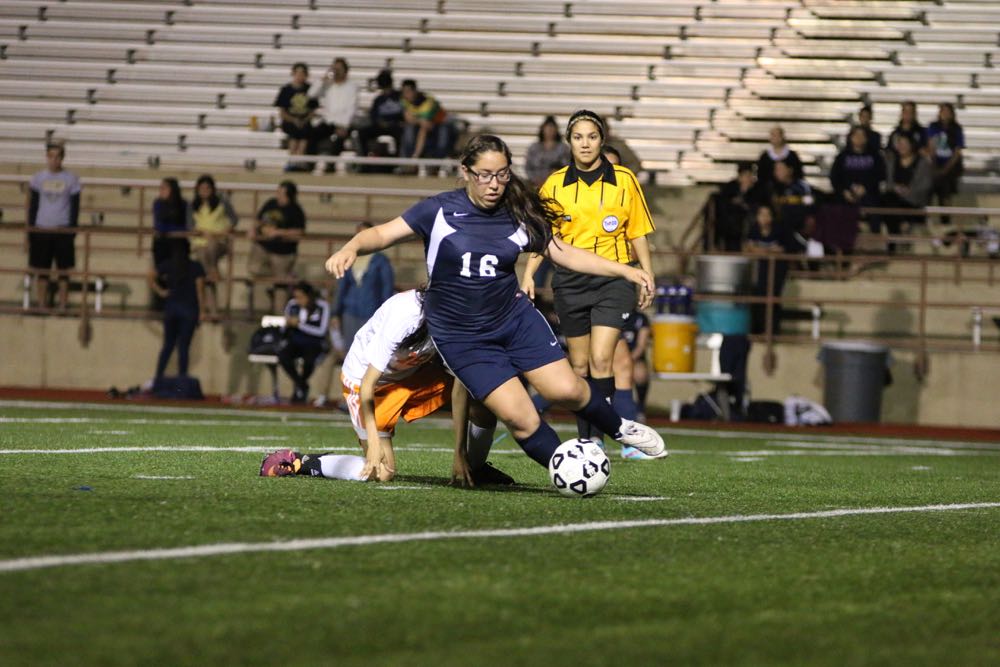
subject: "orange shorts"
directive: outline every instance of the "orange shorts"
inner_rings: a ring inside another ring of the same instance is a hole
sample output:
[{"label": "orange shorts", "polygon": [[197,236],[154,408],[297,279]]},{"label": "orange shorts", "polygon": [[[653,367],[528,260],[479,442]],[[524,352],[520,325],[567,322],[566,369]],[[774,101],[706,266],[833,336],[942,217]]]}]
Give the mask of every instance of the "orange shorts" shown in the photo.
[{"label": "orange shorts", "polygon": [[[380,436],[387,438],[393,437],[396,424],[401,416],[406,422],[411,422],[431,414],[449,401],[454,378],[439,365],[433,364],[419,370],[402,381],[375,387],[375,417]],[[350,386],[344,381],[343,392],[354,429],[361,440],[367,440],[367,435],[360,412],[360,386]]]}]

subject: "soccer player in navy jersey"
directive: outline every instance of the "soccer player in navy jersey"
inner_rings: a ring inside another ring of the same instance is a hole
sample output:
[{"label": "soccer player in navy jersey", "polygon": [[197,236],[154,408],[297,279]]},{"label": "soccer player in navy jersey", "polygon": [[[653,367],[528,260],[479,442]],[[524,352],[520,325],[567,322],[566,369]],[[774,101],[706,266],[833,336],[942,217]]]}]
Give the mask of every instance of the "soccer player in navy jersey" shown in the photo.
[{"label": "soccer player in navy jersey", "polygon": [[471,139],[461,157],[462,188],[431,196],[391,221],[360,232],[326,261],[326,270],[340,278],[360,254],[372,253],[416,236],[423,238],[429,279],[424,305],[429,332],[444,362],[475,398],[483,403],[505,424],[527,455],[545,467],[561,440],[552,428],[540,418],[519,378],[523,376],[542,396],[580,415],[616,440],[653,456],[666,456],[663,440],[652,428],[621,418],[589,383],[573,371],[545,319],[519,289],[515,266],[521,252],[545,253],[556,264],[576,271],[624,278],[642,287],[642,305],[651,303],[654,285],[652,276],[639,268],[615,262],[573,247],[551,236],[552,221],[559,215],[558,209],[511,171],[511,151],[500,138],[484,134]]}]

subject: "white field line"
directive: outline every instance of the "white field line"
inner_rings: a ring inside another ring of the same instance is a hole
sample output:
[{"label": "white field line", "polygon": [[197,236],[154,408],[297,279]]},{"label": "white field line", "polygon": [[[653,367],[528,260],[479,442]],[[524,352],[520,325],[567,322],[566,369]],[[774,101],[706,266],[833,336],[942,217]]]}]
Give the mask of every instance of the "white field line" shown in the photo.
[{"label": "white field line", "polygon": [[148,475],[138,474],[133,476],[134,479],[147,480],[192,480],[196,478],[192,476],[166,476]]},{"label": "white field line", "polygon": [[806,520],[857,516],[990,509],[1000,508],[1000,502],[984,502],[899,507],[846,508],[822,511],[778,514],[739,515],[597,522],[502,529],[471,530],[384,534],[263,542],[224,543],[184,547],[26,557],[0,561],[0,573],[24,571],[66,566],[180,559],[238,554],[333,549],[348,547],[464,539],[510,538],[672,526],[731,524],[758,522]]},{"label": "white field line", "polygon": [[198,414],[237,417],[244,415],[251,415],[255,418],[266,418],[279,421],[290,417],[306,420],[328,421],[332,416],[347,419],[346,415],[335,412],[314,413],[297,411],[278,411],[271,408],[265,410],[248,407],[237,408],[233,407],[226,408],[191,407],[148,405],[129,403],[116,404],[13,400],[0,400],[0,408],[56,409],[61,410],[84,410],[124,412],[144,412],[164,414]]},{"label": "white field line", "polygon": [[55,418],[49,417],[28,418],[20,417],[0,417],[0,424],[105,424],[152,425],[185,426],[265,427],[321,427],[325,426],[346,427],[350,424],[349,420],[342,419],[330,420],[326,423],[315,421],[310,421],[210,420],[187,419],[151,418],[127,418],[123,419],[78,417]]},{"label": "white field line", "polygon": [[[86,447],[80,448],[48,449],[0,449],[0,455],[43,454],[92,454],[138,452],[235,452],[262,453],[273,451],[273,448],[260,445],[252,446],[213,446],[191,445],[165,445],[159,446]],[[395,451],[431,452],[436,453],[454,453],[454,448],[416,445],[412,446],[393,447]],[[359,446],[346,446],[342,447],[321,447],[313,448],[318,452],[349,452],[356,453],[361,451]],[[521,450],[493,450],[492,453],[505,454],[520,454]]]},{"label": "white field line", "polygon": [[[43,401],[0,400],[0,407],[43,409],[142,412],[167,414],[231,416],[232,420],[134,420],[129,423],[142,424],[195,425],[236,425],[257,426],[279,424],[293,426],[307,426],[325,422],[341,423],[350,422],[347,415],[334,411],[319,413],[292,411],[259,410],[247,407],[235,408],[181,407],[128,404],[78,403]],[[716,437],[722,439],[755,440],[802,440],[804,435],[811,441],[836,443],[836,442],[884,445],[951,447],[977,449],[1000,450],[1000,443],[950,440],[946,441],[914,438],[896,438],[825,434],[820,427],[813,428],[803,427],[802,433],[783,433],[749,432],[668,426],[655,429],[664,435]],[[0,418],[0,423],[71,423],[67,420],[85,420],[89,418]],[[426,417],[406,428],[450,428],[450,418]],[[576,432],[575,425],[570,423],[552,423],[553,428],[560,433]],[[118,419],[91,419],[72,423],[121,423]]]},{"label": "white field line", "polygon": [[763,440],[772,441],[776,440],[795,441],[807,437],[810,441],[836,443],[851,443],[881,445],[956,447],[975,449],[991,449],[1000,450],[1000,443],[990,442],[950,440],[937,440],[914,438],[869,437],[863,436],[824,434],[820,427],[811,428],[803,427],[801,433],[788,433],[748,432],[728,430],[689,429],[673,427],[657,427],[656,431],[663,435],[692,436],[706,436],[724,439],[753,440]]},{"label": "white field line", "polygon": [[[736,460],[759,459],[766,457],[889,457],[912,456],[979,457],[1000,456],[1000,452],[987,452],[976,450],[960,450],[894,447],[874,447],[870,449],[824,449],[812,448],[804,449],[754,450],[669,450],[672,456],[717,456],[732,457]],[[194,445],[125,445],[121,446],[87,447],[48,449],[37,448],[13,449],[0,449],[0,456],[35,455],[83,455],[88,454],[156,452],[200,452],[204,453],[225,452],[264,453],[272,451],[273,446],[256,445],[236,446]],[[394,447],[394,451],[453,454],[453,448],[421,443],[412,443],[408,445]],[[340,452],[356,453],[360,451],[359,446],[345,446],[323,447],[306,448],[319,452],[327,453]],[[506,449],[492,448],[491,455],[521,455],[522,450],[510,448]]]}]

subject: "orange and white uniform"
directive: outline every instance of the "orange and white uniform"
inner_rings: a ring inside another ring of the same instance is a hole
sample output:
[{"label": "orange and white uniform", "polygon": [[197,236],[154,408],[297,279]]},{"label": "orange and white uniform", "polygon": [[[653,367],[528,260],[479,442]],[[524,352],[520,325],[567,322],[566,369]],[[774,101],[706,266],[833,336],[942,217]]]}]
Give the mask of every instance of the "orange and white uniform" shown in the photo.
[{"label": "orange and white uniform", "polygon": [[400,417],[409,422],[431,414],[449,400],[453,380],[440,363],[434,363],[437,353],[429,334],[411,344],[402,345],[423,323],[422,306],[416,290],[409,290],[390,297],[357,333],[350,347],[342,368],[343,391],[353,426],[359,438],[366,441],[367,436],[360,410],[360,384],[370,365],[381,373],[375,392],[375,416],[380,437],[391,438],[394,434],[394,428]]}]

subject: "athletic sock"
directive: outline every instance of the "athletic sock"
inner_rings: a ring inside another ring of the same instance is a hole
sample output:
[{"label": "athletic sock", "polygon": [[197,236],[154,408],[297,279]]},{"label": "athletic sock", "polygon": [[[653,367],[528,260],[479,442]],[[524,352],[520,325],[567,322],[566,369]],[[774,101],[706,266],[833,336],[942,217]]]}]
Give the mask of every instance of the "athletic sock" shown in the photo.
[{"label": "athletic sock", "polygon": [[541,465],[547,468],[552,455],[561,443],[556,432],[543,420],[536,431],[524,439],[515,439],[528,456]]},{"label": "athletic sock", "polygon": [[[578,414],[576,420],[577,422],[578,438],[583,439],[589,439],[591,436],[591,424],[585,419]],[[582,378],[589,383],[591,382],[589,375],[586,375]]]},{"label": "athletic sock", "polygon": [[469,422],[466,458],[470,470],[478,470],[486,463],[493,441],[496,429],[494,428],[484,428]]},{"label": "athletic sock", "polygon": [[547,411],[552,406],[552,402],[548,400],[540,394],[535,394],[532,398],[532,402],[537,412],[541,414]]},{"label": "athletic sock", "polygon": [[307,454],[302,456],[302,467],[299,474],[305,474],[327,478],[354,481],[360,481],[360,474],[366,463],[366,459],[362,456],[326,454]]},{"label": "athletic sock", "polygon": [[642,412],[645,412],[647,396],[649,388],[649,383],[636,384],[636,391],[638,400],[637,403],[637,409]]},{"label": "athletic sock", "polygon": [[[609,403],[606,396],[602,395],[600,387],[592,380],[588,380],[591,391],[590,399],[584,407],[574,412],[580,420],[581,418],[598,428],[602,432],[614,438],[618,436],[622,423],[622,419]],[[613,388],[613,378],[607,378],[610,382]]]},{"label": "athletic sock", "polygon": [[612,401],[612,405],[616,412],[625,419],[636,420],[638,409],[631,389],[616,389]]},{"label": "athletic sock", "polygon": [[[604,397],[606,402],[610,405],[614,405],[613,402],[615,392],[614,377],[608,377],[606,378],[591,378],[592,388],[596,386],[600,395]],[[589,439],[599,442],[603,441],[603,434],[599,428],[591,424]],[[616,413],[618,408],[615,408]]]}]

